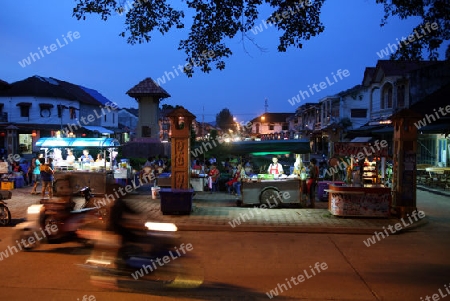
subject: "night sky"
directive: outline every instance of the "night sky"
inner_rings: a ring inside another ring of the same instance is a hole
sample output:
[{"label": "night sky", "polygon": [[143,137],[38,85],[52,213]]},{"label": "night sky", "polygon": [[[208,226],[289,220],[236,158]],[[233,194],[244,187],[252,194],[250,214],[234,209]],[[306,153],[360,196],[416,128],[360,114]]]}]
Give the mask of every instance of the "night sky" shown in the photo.
[{"label": "night sky", "polygon": [[[248,33],[258,45],[266,49],[263,53],[248,40],[243,41],[238,37],[227,43],[235,54],[226,61],[226,70],[220,71],[215,69],[207,75],[196,68],[192,79],[173,70],[185,62],[184,52],[177,50],[179,40],[186,37],[189,26],[180,32],[175,30],[163,36],[156,32],[150,44],[130,45],[118,34],[123,30],[125,17],[118,15],[113,16],[107,21],[101,21],[99,15],[89,15],[86,21],[79,21],[71,16],[75,1],[48,0],[38,1],[21,1],[4,1],[0,13],[0,79],[11,83],[35,75],[55,78],[95,89],[122,107],[137,107],[136,101],[124,93],[146,77],[166,80],[160,85],[172,95],[161,102],[173,105],[182,105],[197,116],[197,120],[213,121],[217,113],[224,108],[229,108],[239,121],[248,121],[264,112],[265,99],[268,99],[268,112],[294,112],[297,107],[306,102],[316,102],[322,98],[350,88],[361,83],[365,67],[374,66],[380,57],[377,53],[403,36],[407,37],[418,19],[400,20],[393,17],[385,27],[379,27],[383,14],[383,6],[367,0],[326,1],[321,18],[326,31],[304,43],[303,49],[289,48],[287,53],[278,53],[276,49],[278,40],[277,29],[270,27],[257,34]],[[306,99],[292,105],[289,101],[299,93],[327,81],[328,76],[329,84],[315,87]],[[335,77],[339,71],[348,70],[347,76]],[[267,17],[270,11],[263,8],[261,17]],[[31,58],[30,52],[39,54]],[[263,25],[260,19],[256,25]]]}]

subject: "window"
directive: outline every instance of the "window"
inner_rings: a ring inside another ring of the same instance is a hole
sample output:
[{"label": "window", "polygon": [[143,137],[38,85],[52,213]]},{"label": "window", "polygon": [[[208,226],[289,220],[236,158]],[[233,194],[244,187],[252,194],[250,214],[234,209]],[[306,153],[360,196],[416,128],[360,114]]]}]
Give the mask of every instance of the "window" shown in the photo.
[{"label": "window", "polygon": [[367,109],[351,109],[351,117],[354,118],[366,118],[367,116]]},{"label": "window", "polygon": [[148,126],[142,126],[142,137],[151,137],[151,128]]},{"label": "window", "polygon": [[259,134],[260,129],[260,125],[261,124],[257,123],[255,125],[255,133],[258,134]]},{"label": "window", "polygon": [[20,116],[23,117],[29,117],[29,111],[32,104],[27,102],[22,102],[17,104],[20,108]]},{"label": "window", "polygon": [[398,86],[397,87],[397,108],[404,108],[405,106],[405,94],[406,88],[405,90],[405,85],[400,85]]},{"label": "window", "polygon": [[381,109],[391,109],[393,104],[392,99],[392,84],[388,83],[386,84],[385,84],[383,88],[383,92],[381,96]]},{"label": "window", "polygon": [[289,125],[287,124],[283,124],[282,126],[282,130],[285,131],[287,131],[289,129]]},{"label": "window", "polygon": [[70,115],[70,119],[76,119],[76,108],[72,107],[69,108]]},{"label": "window", "polygon": [[274,130],[274,125],[272,124],[269,125],[269,130]]}]

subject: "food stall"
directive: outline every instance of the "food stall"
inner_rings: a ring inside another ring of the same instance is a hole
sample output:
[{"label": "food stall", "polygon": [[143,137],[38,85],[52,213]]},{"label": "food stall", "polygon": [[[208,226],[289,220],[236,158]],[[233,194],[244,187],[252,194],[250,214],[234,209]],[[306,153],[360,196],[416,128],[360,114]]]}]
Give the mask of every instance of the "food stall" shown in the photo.
[{"label": "food stall", "polygon": [[386,145],[380,144],[375,141],[375,143],[363,142],[336,142],[334,145],[334,157],[347,157],[349,158],[346,164],[348,174],[346,184],[330,184],[327,190],[329,195],[329,209],[330,213],[336,216],[355,217],[389,217],[392,198],[391,189],[384,186],[381,182],[380,178],[384,177],[386,158],[388,154],[387,141]]},{"label": "food stall", "polygon": [[[130,167],[127,161],[118,163],[118,166],[114,165],[115,156],[120,143],[115,138],[40,138],[36,143],[36,147],[39,147],[46,159],[49,157],[53,158],[55,173],[54,178],[56,182],[59,179],[65,178],[70,175],[71,186],[75,194],[83,186],[90,186],[92,190],[95,194],[104,194],[108,192],[107,186],[116,182],[123,177],[128,177],[129,173]],[[83,149],[95,149],[102,154],[104,159],[95,163],[95,159],[91,162],[84,162],[79,159]],[[77,154],[75,162],[69,162],[66,155],[68,150],[72,150]]]},{"label": "food stall", "polygon": [[[268,208],[273,208],[283,206],[297,205],[295,206],[305,205],[302,189],[302,180],[294,174],[275,177],[274,175],[264,174],[258,174],[258,176],[247,179],[241,185],[242,201],[238,201],[238,205],[252,205],[257,204],[264,205]],[[237,155],[268,156],[272,156],[296,154],[310,154],[310,144],[308,140],[268,140],[266,141],[249,141],[230,143],[227,150],[230,154]],[[285,168],[284,172],[290,172]]]}]

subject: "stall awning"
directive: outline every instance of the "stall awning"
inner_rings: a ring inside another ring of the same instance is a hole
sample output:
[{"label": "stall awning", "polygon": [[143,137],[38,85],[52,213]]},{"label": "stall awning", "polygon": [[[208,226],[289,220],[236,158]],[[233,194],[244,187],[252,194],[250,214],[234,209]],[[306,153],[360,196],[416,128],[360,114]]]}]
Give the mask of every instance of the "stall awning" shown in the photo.
[{"label": "stall awning", "polygon": [[36,143],[36,147],[44,148],[75,147],[94,147],[103,148],[116,147],[120,146],[119,140],[112,138],[40,138]]},{"label": "stall awning", "polygon": [[103,127],[99,126],[84,126],[85,129],[103,134],[114,134],[114,131],[112,131]]},{"label": "stall awning", "polygon": [[309,140],[298,140],[294,139],[292,140],[275,140],[253,141],[234,142],[226,146],[226,150],[231,154],[237,155],[250,154],[259,155],[287,153],[304,154],[311,152]]}]

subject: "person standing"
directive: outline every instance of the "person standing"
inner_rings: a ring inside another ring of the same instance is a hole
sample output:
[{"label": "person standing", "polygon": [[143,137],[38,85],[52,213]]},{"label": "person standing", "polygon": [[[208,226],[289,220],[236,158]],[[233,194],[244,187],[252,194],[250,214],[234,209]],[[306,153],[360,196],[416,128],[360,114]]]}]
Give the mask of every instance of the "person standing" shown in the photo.
[{"label": "person standing", "polygon": [[33,180],[34,184],[31,193],[32,195],[37,194],[38,194],[37,190],[36,192],[37,186],[41,181],[40,171],[40,167],[41,163],[40,162],[40,158],[43,158],[43,156],[41,153],[38,158],[33,158],[32,163],[32,172]]},{"label": "person standing", "polygon": [[74,164],[75,160],[75,156],[73,155],[73,151],[70,149],[67,150],[67,155],[66,160],[67,164],[72,165]]},{"label": "person standing", "polygon": [[310,203],[309,207],[311,208],[315,208],[315,191],[317,186],[317,182],[319,177],[319,170],[317,165],[317,161],[314,157],[310,160],[309,171],[309,177],[307,182],[308,196],[309,194]]},{"label": "person standing", "polygon": [[42,183],[42,198],[46,197],[45,196],[45,191],[48,190],[49,198],[51,199],[53,195],[53,186],[52,188],[53,180],[53,176],[54,172],[52,168],[51,167],[51,162],[45,163],[45,159],[44,158],[40,158],[40,163],[41,163],[40,167],[40,171]]},{"label": "person standing", "polygon": [[278,158],[274,157],[272,158],[272,162],[269,166],[268,171],[269,174],[278,175],[278,176],[284,173],[284,171],[282,166],[279,162],[278,164]]},{"label": "person standing", "polygon": [[210,171],[208,173],[208,185],[210,189],[210,193],[211,193],[215,190],[214,188],[218,189],[217,188],[218,181],[220,177],[220,171],[217,169],[215,164],[214,163],[211,167]]}]

